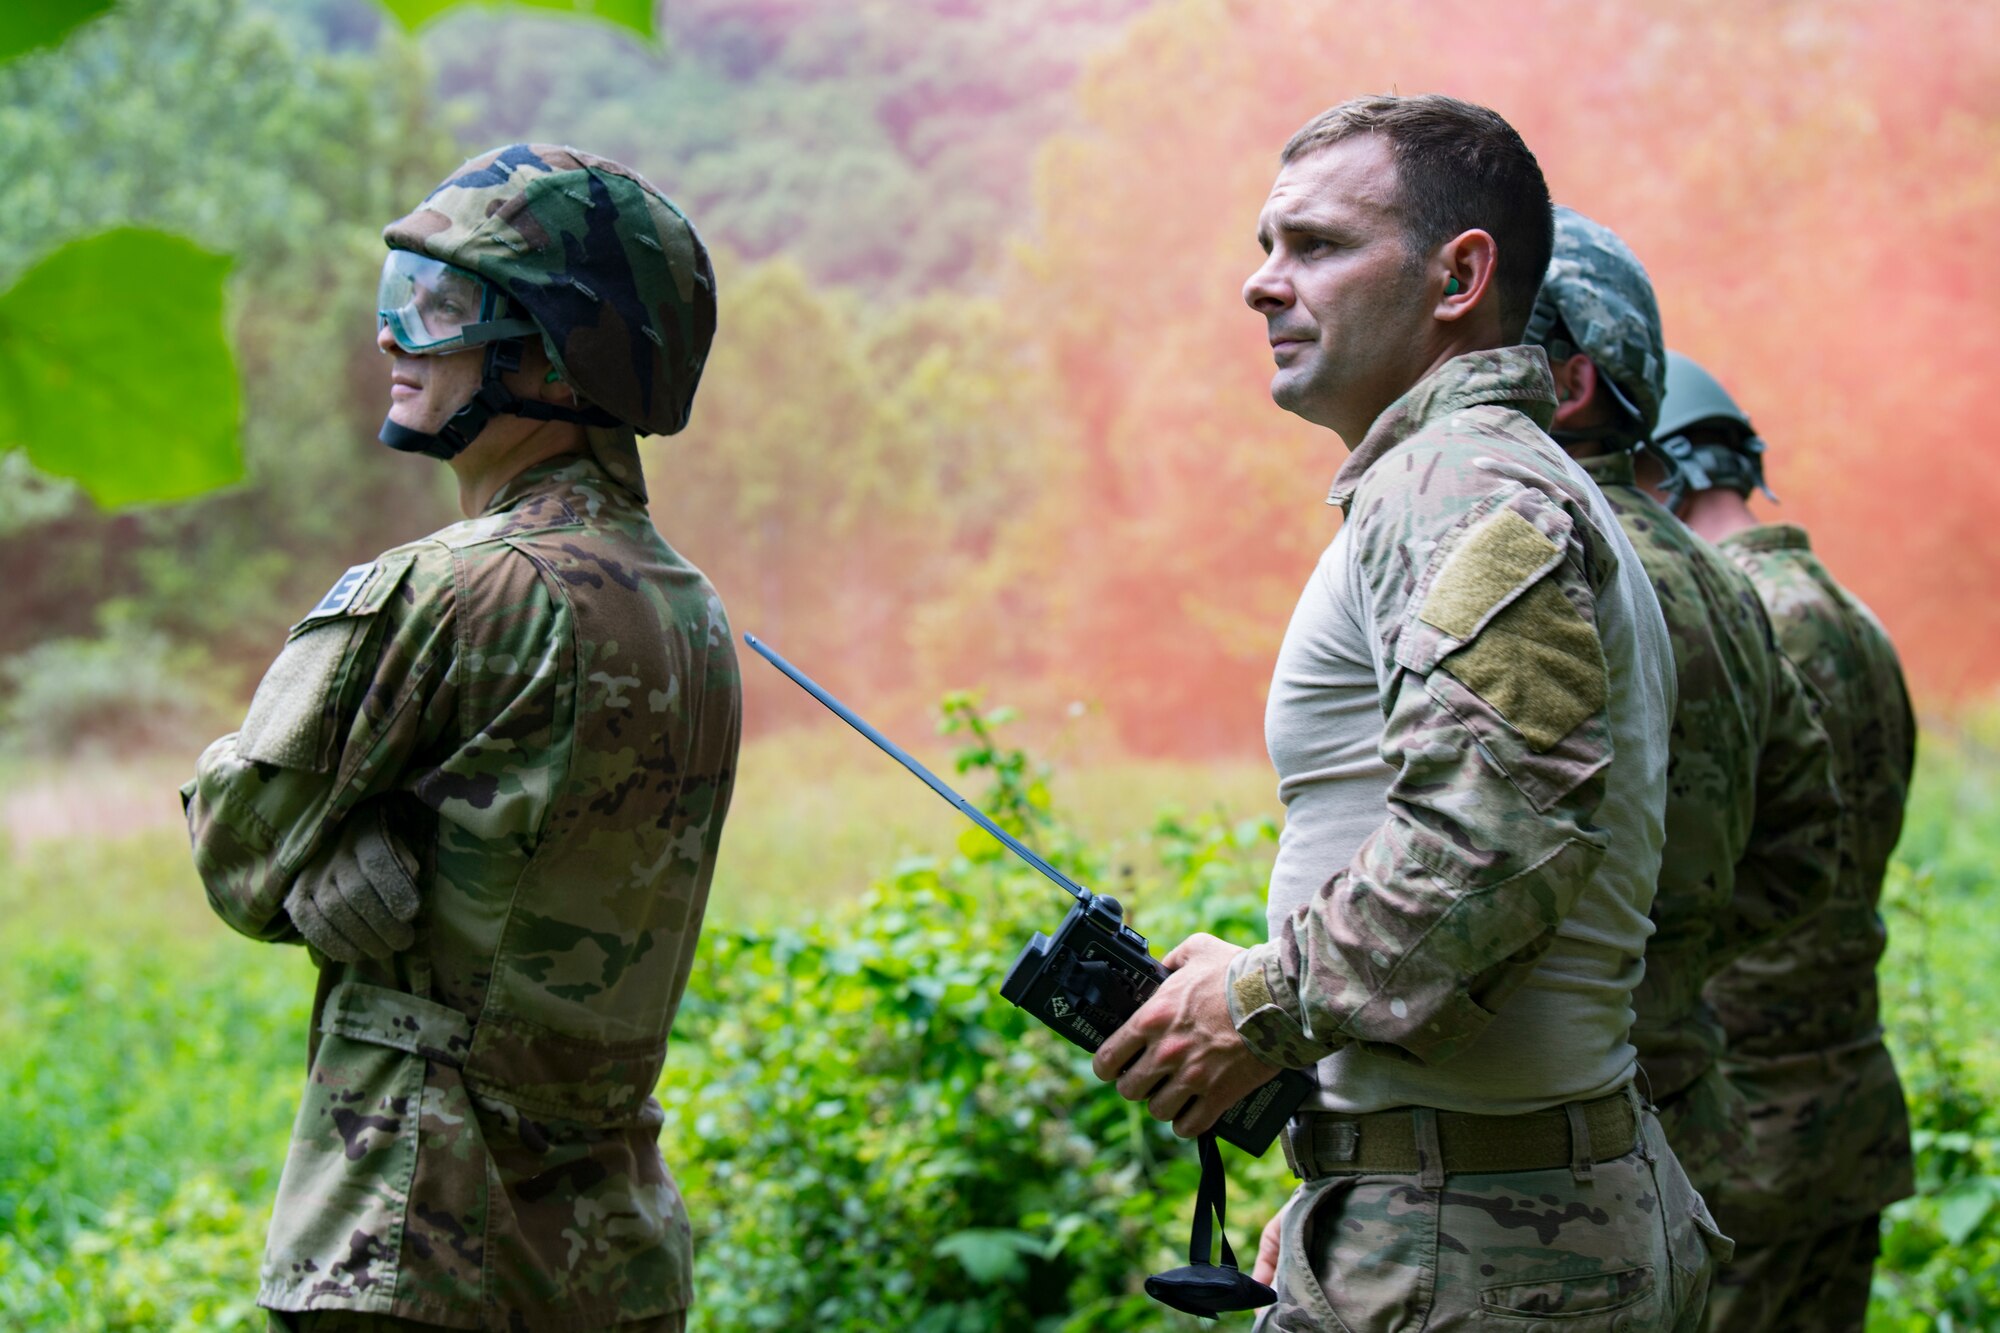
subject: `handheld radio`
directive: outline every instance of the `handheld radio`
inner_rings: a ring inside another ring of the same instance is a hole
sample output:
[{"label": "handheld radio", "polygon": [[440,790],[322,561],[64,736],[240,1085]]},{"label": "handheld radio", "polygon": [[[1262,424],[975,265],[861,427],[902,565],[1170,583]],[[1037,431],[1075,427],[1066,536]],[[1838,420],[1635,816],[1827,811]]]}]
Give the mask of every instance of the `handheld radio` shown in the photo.
[{"label": "handheld radio", "polygon": [[[1007,973],[1000,990],[1003,997],[1082,1049],[1093,1052],[1153,995],[1170,974],[1150,952],[1146,938],[1126,923],[1118,900],[1084,889],[988,818],[924,766],[751,633],[743,641],[1005,846],[1076,900],[1052,937],[1036,932]],[[1216,1137],[1261,1157],[1314,1086],[1301,1071],[1287,1069],[1231,1107],[1215,1126]]]}]

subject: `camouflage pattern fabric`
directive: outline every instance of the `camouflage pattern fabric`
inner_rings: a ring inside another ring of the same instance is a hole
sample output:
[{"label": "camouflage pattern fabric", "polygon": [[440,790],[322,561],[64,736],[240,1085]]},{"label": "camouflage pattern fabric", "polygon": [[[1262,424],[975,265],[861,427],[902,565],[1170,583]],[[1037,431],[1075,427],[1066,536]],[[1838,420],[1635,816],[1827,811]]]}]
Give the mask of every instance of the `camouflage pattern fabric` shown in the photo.
[{"label": "camouflage pattern fabric", "polygon": [[1766,1330],[1795,1329],[1824,1333],[1861,1333],[1865,1327],[1872,1271],[1880,1252],[1880,1214],[1873,1214],[1815,1233],[1770,1244],[1743,1247],[1719,1270],[1710,1291],[1708,1333],[1762,1333]]},{"label": "camouflage pattern fabric", "polygon": [[1274,1064],[1300,1068],[1356,1041],[1437,1066],[1473,1042],[1532,971],[1604,857],[1605,831],[1592,825],[1611,755],[1608,673],[1594,615],[1598,594],[1620,562],[1616,543],[1590,517],[1597,499],[1586,479],[1566,468],[1540,428],[1553,415],[1554,391],[1541,348],[1511,348],[1460,356],[1427,377],[1382,415],[1342,467],[1333,494],[1346,510],[1374,602],[1369,611],[1395,671],[1384,687],[1382,759],[1399,774],[1387,793],[1386,820],[1308,907],[1230,965],[1230,1014],[1250,1048]]},{"label": "camouflage pattern fabric", "polygon": [[1659,1106],[1669,1139],[1697,1188],[1706,1194],[1720,1185],[1731,1155],[1747,1147],[1746,1108],[1721,1077],[1707,1077],[1726,1043],[1722,1025],[1702,999],[1702,987],[1727,960],[1790,929],[1828,899],[1839,871],[1842,807],[1833,781],[1830,743],[1815,716],[1813,698],[1779,648],[1755,588],[1741,570],[1637,487],[1630,454],[1615,452],[1577,460],[1600,486],[1654,585],[1671,638],[1679,687],[1670,740],[1665,850],[1651,916],[1657,930],[1647,944],[1645,974],[1635,993],[1633,1034],[1647,1093]]},{"label": "camouflage pattern fabric", "polygon": [[592,1329],[682,1311],[691,1301],[689,1220],[656,1142],[663,1115],[651,1095],[691,966],[733,778],[739,730],[738,670],[725,613],[706,579],[662,542],[635,495],[582,455],[535,465],[506,486],[483,514],[357,566],[295,629],[258,691],[242,729],[209,745],[185,794],[196,863],[215,911],[235,929],[263,941],[297,938],[281,906],[298,870],[335,843],[343,821],[380,809],[421,862],[417,944],[383,961],[321,965],[308,1077],[275,1207],[258,1301],[275,1310],[348,1309],[456,1328]]},{"label": "camouflage pattern fabric", "polygon": [[1636,412],[1639,439],[1651,434],[1664,397],[1667,363],[1657,299],[1642,265],[1616,233],[1570,208],[1556,206],[1553,255],[1522,341],[1546,346],[1565,328],[1576,350],[1586,353]]},{"label": "camouflage pattern fabric", "polygon": [[383,230],[389,247],[414,251],[479,274],[519,304],[543,331],[543,344],[555,367],[584,398],[642,433],[673,433],[685,426],[716,325],[716,286],[708,254],[689,220],[659,191],[624,165],[574,149],[543,144],[515,144],[474,157],[434,190],[416,210]]},{"label": "camouflage pattern fabric", "polygon": [[[439,1325],[395,1317],[342,1310],[316,1310],[297,1313],[267,1311],[266,1333],[432,1333]],[[675,1311],[655,1317],[602,1326],[592,1333],[684,1333],[687,1326],[686,1311]]]},{"label": "camouflage pattern fabric", "polygon": [[1441,1185],[1427,1186],[1416,1175],[1327,1176],[1301,1185],[1284,1214],[1275,1303],[1258,1318],[1258,1333],[1336,1333],[1341,1330],[1423,1329],[1430,1333],[1504,1329],[1659,1330],[1688,1333],[1698,1327],[1714,1263],[1728,1249],[1651,1116],[1646,1115],[1640,1145],[1622,1157],[1595,1164],[1587,1181],[1564,1169],[1445,1176]]},{"label": "camouflage pattern fabric", "polygon": [[1766,525],[1729,536],[1719,546],[1745,569],[1765,602],[1784,651],[1825,701],[1821,719],[1832,741],[1836,781],[1845,802],[1842,860],[1834,895],[1804,926],[1742,958],[1709,984],[1708,996],[1729,1035],[1725,1071],[1750,1103],[1755,1145],[1754,1161],[1713,1199],[1727,1229],[1757,1245],[1803,1236],[1872,1214],[1913,1191],[1909,1129],[1901,1087],[1880,1027],[1876,970],[1887,936],[1877,908],[1884,873],[1900,832],[1914,760],[1915,724],[1894,647],[1873,613],[1839,586],[1812,553],[1806,533],[1792,525]]}]

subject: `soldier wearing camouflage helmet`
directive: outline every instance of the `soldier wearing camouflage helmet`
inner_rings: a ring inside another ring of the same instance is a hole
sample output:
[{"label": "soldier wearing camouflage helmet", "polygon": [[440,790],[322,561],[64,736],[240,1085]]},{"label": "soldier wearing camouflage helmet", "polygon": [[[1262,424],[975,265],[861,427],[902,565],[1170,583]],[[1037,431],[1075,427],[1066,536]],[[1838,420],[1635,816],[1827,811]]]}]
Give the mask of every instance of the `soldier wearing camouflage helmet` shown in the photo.
[{"label": "soldier wearing camouflage helmet", "polygon": [[1266,1330],[1590,1326],[1684,1330],[1697,1319],[1716,1240],[1705,1209],[1634,1091],[1629,996],[1639,977],[1658,865],[1674,682],[1671,651],[1651,585],[1602,495],[1544,433],[1557,402],[1544,353],[1518,341],[1549,259],[1551,208],[1541,169],[1514,129],[1490,110],[1438,95],[1344,102],[1306,124],[1287,145],[1257,227],[1265,258],[1242,289],[1272,342],[1274,402],[1339,436],[1349,450],[1329,497],[1345,517],[1304,587],[1277,659],[1265,730],[1287,816],[1269,888],[1269,940],[1248,950],[1196,934],[1167,955],[1172,976],[1096,1053],[1094,1071],[1189,1136],[1283,1066],[1313,1069],[1318,1087],[1283,1136],[1300,1187],[1266,1234],[1256,1269],[1276,1290]]},{"label": "soldier wearing camouflage helmet", "polygon": [[674,205],[626,167],[567,148],[518,144],[471,160],[387,231],[378,344],[394,361],[385,443],[450,460],[468,519],[348,570],[298,624],[259,687],[241,729],[209,745],[184,793],[197,865],[217,914],[253,939],[307,944],[319,969],[308,1076],[275,1206],[258,1298],[282,1329],[682,1329],[691,1296],[690,1221],[656,1142],[663,1116],[651,1095],[690,969],[733,781],[740,720],[737,666],[723,608],[706,579],[663,541],[648,517],[635,437],[684,425],[715,325],[715,284],[701,240]]},{"label": "soldier wearing camouflage helmet", "polygon": [[1859,1333],[1865,1318],[1883,1208],[1913,1192],[1911,1135],[1902,1088],[1880,1024],[1877,967],[1887,943],[1878,908],[1886,866],[1900,834],[1914,761],[1916,726],[1894,646],[1875,615],[1832,577],[1797,524],[1760,524],[1747,499],[1762,483],[1763,445],[1746,414],[1713,376],[1683,355],[1671,353],[1660,435],[1677,467],[1662,488],[1690,524],[1744,569],[1776,626],[1780,646],[1823,700],[1821,718],[1833,742],[1834,776],[1844,800],[1842,855],[1833,895],[1802,927],[1744,956],[1710,983],[1707,996],[1729,1036],[1723,1070],[1750,1105],[1754,1150],[1713,1198],[1718,1214],[1740,1242],[1736,1260],[1719,1275],[1712,1297],[1712,1328],[1723,1333],[1799,1328]]},{"label": "soldier wearing camouflage helmet", "polygon": [[1633,451],[1655,426],[1664,393],[1667,363],[1654,291],[1639,260],[1615,233],[1573,210],[1558,207],[1554,253],[1527,330],[1549,353],[1559,398],[1552,433],[1601,487],[1654,584],[1672,641],[1679,688],[1669,750],[1665,847],[1642,980],[1634,993],[1633,1039],[1645,1087],[1689,1176],[1705,1195],[1720,1189],[1748,1150],[1748,1109],[1717,1066],[1726,1042],[1723,1026],[1702,998],[1702,986],[1727,960],[1797,924],[1831,893],[1838,866],[1841,809],[1833,784],[1830,747],[1807,690],[1775,643],[1772,628],[1747,578],[1727,558],[1680,523],[1635,483]]}]

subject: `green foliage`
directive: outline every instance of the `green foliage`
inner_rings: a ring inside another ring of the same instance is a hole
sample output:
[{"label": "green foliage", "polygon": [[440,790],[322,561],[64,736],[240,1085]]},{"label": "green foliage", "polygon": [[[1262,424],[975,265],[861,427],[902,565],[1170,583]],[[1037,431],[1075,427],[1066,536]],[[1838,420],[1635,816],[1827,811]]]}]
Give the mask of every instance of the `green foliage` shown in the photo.
[{"label": "green foliage", "polygon": [[[1050,930],[1068,905],[1064,895],[981,833],[951,859],[907,859],[856,905],[786,929],[709,932],[708,957],[685,1001],[661,1095],[698,1236],[704,1320],[712,1327],[953,1330],[1162,1327],[1162,1314],[1138,1287],[1144,1274],[1172,1264],[1197,1176],[1192,1150],[1090,1075],[1087,1057],[998,997],[999,982],[1034,929]],[[1170,940],[1179,924],[1262,921],[1254,890],[1275,835],[1267,821],[1235,831],[1207,820],[1162,822],[1172,877],[1124,890],[1138,925]],[[1105,868],[1054,816],[1044,773],[994,735],[1005,713],[983,714],[971,695],[947,699],[944,731],[965,738],[957,768],[991,779],[982,808],[1074,879],[1100,881]],[[1253,1165],[1231,1153],[1240,1209],[1257,1197],[1275,1206],[1274,1159]]]},{"label": "green foliage", "polygon": [[563,11],[629,28],[645,40],[654,36],[654,0],[380,0],[385,8],[407,27],[417,27],[453,10],[499,8],[506,5],[527,9]]},{"label": "green foliage", "polygon": [[0,843],[0,1016],[0,1101],[9,1111],[0,1121],[0,1324],[10,1329],[100,1331],[253,1329],[254,1266],[302,1075],[301,1052],[312,973],[301,950],[248,949],[208,918],[180,836],[169,833],[119,842],[46,843],[11,853]]},{"label": "green foliage", "polygon": [[121,1333],[126,1330],[185,1329],[224,1333],[261,1331],[267,1323],[243,1274],[257,1271],[265,1216],[252,1213],[227,1183],[207,1172],[194,1175],[159,1208],[145,1208],[124,1197],[94,1223],[78,1230],[66,1251],[50,1263],[12,1236],[0,1235],[0,1308],[25,1322],[45,1320],[79,1333]]},{"label": "green foliage", "polygon": [[[438,525],[449,513],[435,466],[387,461],[371,440],[384,400],[382,360],[369,337],[381,221],[406,209],[455,156],[443,132],[426,126],[421,73],[408,43],[333,48],[292,4],[280,15],[237,0],[125,0],[115,13],[77,33],[60,51],[0,68],[0,176],[8,181],[8,208],[0,223],[0,284],[11,280],[57,242],[121,227],[174,231],[206,250],[235,256],[227,319],[239,356],[246,485],[176,506],[105,515],[73,492],[46,493],[31,522],[0,523],[0,561],[12,575],[0,591],[0,655],[46,638],[91,636],[101,600],[130,599],[148,626],[260,669],[282,631],[339,570],[386,545]],[[214,410],[229,394],[185,379],[174,341],[162,332],[137,363],[172,370],[173,401],[129,408],[115,444],[141,461],[175,423]],[[122,307],[144,311],[163,296],[141,280],[77,313],[84,317]],[[61,448],[62,432],[29,440],[37,447]],[[295,570],[298,552],[318,553]]]},{"label": "green foliage", "polygon": [[856,284],[874,301],[967,286],[992,277],[1009,238],[1029,231],[1033,155],[1040,140],[1072,119],[1071,87],[1085,58],[1111,41],[1148,0],[1023,0],[981,6],[958,0],[906,0],[894,5],[802,3],[798,0],[669,0],[660,11],[668,49],[665,59],[614,37],[525,15],[496,22],[454,19],[427,30],[424,44],[439,66],[441,87],[464,111],[467,151],[518,138],[577,143],[635,166],[688,210],[707,239],[753,259],[790,256],[820,283]]},{"label": "green foliage", "polygon": [[0,371],[11,390],[0,406],[0,447],[23,447],[42,471],[75,480],[104,507],[180,499],[231,484],[243,475],[238,438],[242,399],[223,321],[223,284],[231,262],[172,234],[123,227],[64,245],[40,260],[0,296]]},{"label": "green foliage", "polygon": [[[858,904],[797,899],[793,920],[758,931],[710,924],[658,1093],[667,1114],[662,1140],[696,1225],[699,1323],[708,1329],[1193,1329],[1140,1294],[1140,1276],[1179,1261],[1196,1173],[1189,1148],[1090,1076],[1086,1057],[999,999],[996,986],[1031,930],[1053,926],[1065,899],[987,841],[946,857],[913,857],[893,866]],[[30,1332],[255,1329],[246,1304],[299,1079],[312,972],[299,951],[234,940],[209,918],[177,834],[0,852],[0,1105],[0,1323]],[[2000,1084],[1986,1059],[2000,1004],[1988,867],[2000,854],[1992,756],[1929,745],[1888,903],[1893,928],[1883,995],[1917,1124],[1921,1196],[1889,1210],[1870,1326],[1875,1333],[1994,1327]],[[956,695],[944,720],[986,810],[1081,882],[1117,893],[1160,947],[1200,928],[1247,944],[1263,934],[1261,892],[1276,838],[1272,821],[1168,814],[1123,843],[1077,837],[1052,801],[1047,773],[995,730],[1006,716]],[[1290,1186],[1276,1153],[1256,1162],[1229,1152],[1235,1238],[1243,1251]]]},{"label": "green foliage", "polygon": [[0,11],[0,62],[8,61],[38,47],[57,45],[75,28],[109,11],[116,0],[13,0]]},{"label": "green foliage", "polygon": [[177,643],[159,632],[114,618],[99,637],[49,639],[0,663],[0,753],[25,754],[43,759],[76,753],[193,750],[227,723],[233,698],[232,682],[198,646]]},{"label": "green foliage", "polygon": [[1973,1081],[1960,1054],[1960,1024],[1940,1004],[1933,962],[1945,951],[1939,942],[1938,878],[1931,870],[1893,865],[1883,901],[1907,964],[1896,1034],[1905,1056],[1900,1065],[1912,1111],[1918,1194],[1886,1210],[1882,1262],[1878,1269],[1869,1326],[1872,1333],[1989,1329],[2000,1312],[2000,1094]]}]

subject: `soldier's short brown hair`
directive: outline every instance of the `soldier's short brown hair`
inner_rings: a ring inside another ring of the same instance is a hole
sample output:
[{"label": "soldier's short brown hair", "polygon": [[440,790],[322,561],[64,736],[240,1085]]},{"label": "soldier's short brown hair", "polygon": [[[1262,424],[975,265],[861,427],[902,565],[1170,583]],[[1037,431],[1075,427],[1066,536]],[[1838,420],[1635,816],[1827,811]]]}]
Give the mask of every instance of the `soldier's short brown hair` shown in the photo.
[{"label": "soldier's short brown hair", "polygon": [[1498,252],[1494,278],[1503,330],[1510,341],[1520,338],[1553,251],[1552,199],[1537,160],[1511,125],[1490,109],[1441,94],[1412,96],[1382,95],[1351,99],[1322,112],[1293,135],[1280,154],[1282,164],[1363,134],[1379,134],[1386,140],[1397,167],[1404,238],[1414,266],[1420,266],[1438,245],[1471,228],[1485,229],[1495,240]]}]

